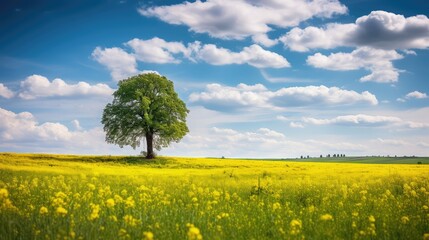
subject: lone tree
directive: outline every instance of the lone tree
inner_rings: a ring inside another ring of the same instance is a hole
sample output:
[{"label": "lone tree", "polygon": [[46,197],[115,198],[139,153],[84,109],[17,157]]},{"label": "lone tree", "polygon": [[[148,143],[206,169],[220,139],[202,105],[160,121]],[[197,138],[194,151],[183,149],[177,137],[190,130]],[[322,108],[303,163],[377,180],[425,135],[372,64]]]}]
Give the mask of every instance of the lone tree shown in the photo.
[{"label": "lone tree", "polygon": [[163,147],[167,147],[172,141],[178,142],[182,138],[189,132],[186,122],[186,118],[189,111],[185,104],[174,90],[173,82],[164,77],[154,73],[150,73],[134,76],[119,82],[119,87],[113,94],[114,98],[112,103],[107,104],[103,112],[102,121],[106,135],[106,141],[121,146],[130,145],[134,149],[140,146],[143,139],[146,141],[147,147],[146,158],[151,159],[155,157],[153,148],[159,150]]}]

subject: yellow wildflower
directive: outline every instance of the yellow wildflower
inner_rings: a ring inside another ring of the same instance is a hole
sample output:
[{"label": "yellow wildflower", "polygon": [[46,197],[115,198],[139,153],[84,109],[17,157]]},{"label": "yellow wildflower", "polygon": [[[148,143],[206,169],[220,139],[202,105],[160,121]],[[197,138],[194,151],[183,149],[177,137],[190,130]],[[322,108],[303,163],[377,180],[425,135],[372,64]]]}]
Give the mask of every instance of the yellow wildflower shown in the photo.
[{"label": "yellow wildflower", "polygon": [[273,211],[280,210],[281,208],[281,207],[280,203],[276,202],[277,203],[274,203],[272,207]]},{"label": "yellow wildflower", "polygon": [[126,237],[128,235],[126,230],[122,228],[121,228],[118,233],[118,236],[121,237]]},{"label": "yellow wildflower", "polygon": [[55,195],[56,198],[60,198],[63,199],[67,197],[67,195],[63,192],[59,191],[61,192],[57,192]]},{"label": "yellow wildflower", "polygon": [[143,239],[146,240],[153,240],[154,234],[151,232],[145,232],[147,231],[143,232]]},{"label": "yellow wildflower", "polygon": [[121,191],[121,195],[125,197],[128,195],[126,194],[128,194],[126,189],[124,189]]},{"label": "yellow wildflower", "polygon": [[116,216],[112,215],[108,217],[110,218],[109,219],[113,221],[113,222],[117,222],[118,221]]},{"label": "yellow wildflower", "polygon": [[192,224],[187,223],[189,224],[187,224],[188,230],[188,234],[187,232],[188,238],[190,240],[202,240],[203,238],[199,229]]},{"label": "yellow wildflower", "polygon": [[221,193],[220,192],[215,190],[215,191],[212,192],[212,195],[214,199],[218,200],[221,195]]},{"label": "yellow wildflower", "polygon": [[429,233],[425,233],[423,236],[423,240],[429,240]]},{"label": "yellow wildflower", "polygon": [[132,196],[131,196],[127,198],[125,202],[125,206],[128,208],[132,208],[135,207],[135,202]]},{"label": "yellow wildflower", "polygon": [[87,185],[90,190],[95,190],[95,188],[96,188],[94,184],[88,183]]},{"label": "yellow wildflower", "polygon": [[408,216],[403,216],[401,219],[401,221],[403,224],[407,224],[410,220]]},{"label": "yellow wildflower", "polygon": [[292,235],[296,235],[300,233],[302,226],[302,222],[299,220],[295,220],[295,219],[290,222],[290,234]]},{"label": "yellow wildflower", "polygon": [[325,214],[321,216],[320,219],[324,221],[328,221],[333,220],[333,216],[329,214]]},{"label": "yellow wildflower", "polygon": [[375,223],[374,222],[376,221],[374,216],[372,215],[371,214],[368,218],[369,222]]},{"label": "yellow wildflower", "polygon": [[114,199],[116,203],[120,203],[124,200],[123,199],[121,196],[117,195],[116,196],[115,194]]},{"label": "yellow wildflower", "polygon": [[113,208],[115,206],[115,202],[114,199],[110,198],[106,200],[106,206],[109,208]]},{"label": "yellow wildflower", "polygon": [[68,211],[64,208],[63,207],[59,207],[56,209],[56,213],[61,216],[63,216],[67,215]]},{"label": "yellow wildflower", "polygon": [[7,189],[3,188],[1,189],[0,190],[0,199],[3,199],[8,198],[9,194]]},{"label": "yellow wildflower", "polygon": [[39,211],[39,214],[42,215],[43,215],[48,213],[48,209],[46,207],[42,206]]},{"label": "yellow wildflower", "polygon": [[130,215],[125,215],[124,218],[125,223],[130,226],[136,226],[138,223],[138,219],[137,219]]},{"label": "yellow wildflower", "polygon": [[89,221],[90,219],[91,221],[96,219],[100,217],[99,216],[100,206],[95,204],[91,204],[90,206],[91,206],[92,211],[89,217]]}]

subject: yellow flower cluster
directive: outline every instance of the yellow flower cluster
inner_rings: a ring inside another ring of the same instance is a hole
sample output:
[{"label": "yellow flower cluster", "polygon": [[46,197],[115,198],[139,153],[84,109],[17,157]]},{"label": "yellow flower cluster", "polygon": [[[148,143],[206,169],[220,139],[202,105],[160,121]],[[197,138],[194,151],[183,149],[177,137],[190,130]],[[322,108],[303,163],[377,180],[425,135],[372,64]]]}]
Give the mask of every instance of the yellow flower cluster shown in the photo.
[{"label": "yellow flower cluster", "polygon": [[188,240],[202,240],[203,238],[201,233],[199,229],[192,224],[188,223],[187,225],[188,229],[188,234],[187,232]]}]

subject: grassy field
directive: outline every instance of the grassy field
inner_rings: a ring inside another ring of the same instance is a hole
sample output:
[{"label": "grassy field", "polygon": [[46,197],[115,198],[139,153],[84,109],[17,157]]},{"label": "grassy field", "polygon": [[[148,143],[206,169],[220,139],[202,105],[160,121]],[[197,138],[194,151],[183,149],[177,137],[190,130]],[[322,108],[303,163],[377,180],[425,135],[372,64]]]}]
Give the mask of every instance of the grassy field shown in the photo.
[{"label": "grassy field", "polygon": [[289,160],[285,161],[162,157],[151,161],[141,160],[135,157],[86,156],[52,155],[0,153],[0,239],[316,239],[429,239],[429,169],[428,158],[354,158]]}]

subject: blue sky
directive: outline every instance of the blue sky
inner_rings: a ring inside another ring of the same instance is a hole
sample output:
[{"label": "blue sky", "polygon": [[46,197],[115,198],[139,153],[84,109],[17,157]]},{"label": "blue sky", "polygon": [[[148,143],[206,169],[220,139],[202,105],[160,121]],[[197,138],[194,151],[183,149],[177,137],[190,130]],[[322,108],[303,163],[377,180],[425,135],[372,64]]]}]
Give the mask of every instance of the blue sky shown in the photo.
[{"label": "blue sky", "polygon": [[282,158],[306,155],[315,156],[338,153],[350,155],[429,155],[429,48],[429,5],[423,0],[404,1],[360,0],[341,1],[333,0],[281,0],[191,1],[113,1],[10,1],[0,3],[0,151],[99,154],[138,154],[142,149],[122,148],[104,143],[104,134],[100,121],[103,108],[109,102],[119,80],[141,73],[154,71],[172,80],[178,93],[190,110],[188,121],[190,132],[181,142],[161,151],[160,155],[247,157],[261,158],[270,157]]}]

